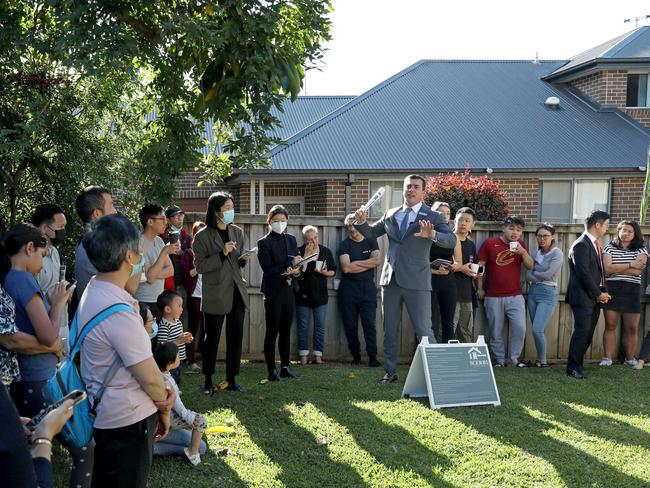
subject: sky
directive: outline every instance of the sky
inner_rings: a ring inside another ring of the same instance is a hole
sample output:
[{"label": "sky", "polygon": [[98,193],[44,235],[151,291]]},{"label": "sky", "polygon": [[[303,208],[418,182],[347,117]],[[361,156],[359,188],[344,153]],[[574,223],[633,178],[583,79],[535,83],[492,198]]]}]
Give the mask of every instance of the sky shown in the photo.
[{"label": "sky", "polygon": [[[623,23],[625,19],[650,15],[650,3],[646,0],[544,0],[496,0],[490,1],[434,0],[333,0],[332,28],[332,40],[327,44],[322,71],[308,70],[304,95],[359,95],[421,59],[534,59],[537,51],[541,60],[563,60],[635,28],[634,22]],[[650,25],[650,19],[639,20],[639,26]]]}]

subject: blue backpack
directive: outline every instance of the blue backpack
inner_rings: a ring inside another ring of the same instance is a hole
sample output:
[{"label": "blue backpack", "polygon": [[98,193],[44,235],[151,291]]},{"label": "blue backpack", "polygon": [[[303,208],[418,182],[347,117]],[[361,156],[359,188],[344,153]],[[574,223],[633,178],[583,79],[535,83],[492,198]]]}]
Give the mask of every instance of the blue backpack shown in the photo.
[{"label": "blue backpack", "polygon": [[[77,313],[75,313],[70,330],[70,337],[75,338],[69,354],[58,364],[55,374],[51,377],[43,388],[43,395],[48,403],[52,404],[63,398],[67,394],[74,390],[87,391],[74,361],[76,356],[79,352],[84,339],[89,332],[97,325],[112,314],[122,311],[134,312],[132,307],[124,303],[118,303],[99,312],[78,331]],[[118,356],[110,367],[102,385],[93,399],[87,398],[73,407],[73,415],[66,423],[59,434],[66,440],[77,447],[83,447],[91,441],[93,434],[93,428],[96,410],[106,387],[118,370],[120,365],[120,360]]]}]

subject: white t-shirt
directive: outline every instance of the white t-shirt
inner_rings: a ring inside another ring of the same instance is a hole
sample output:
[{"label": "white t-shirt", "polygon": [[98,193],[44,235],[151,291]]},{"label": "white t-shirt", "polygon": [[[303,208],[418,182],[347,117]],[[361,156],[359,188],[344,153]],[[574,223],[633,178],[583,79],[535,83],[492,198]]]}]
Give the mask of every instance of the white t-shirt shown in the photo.
[{"label": "white t-shirt", "polygon": [[197,280],[195,288],[192,294],[192,297],[198,298],[202,298],[202,276],[203,275],[199,274],[197,276]]}]

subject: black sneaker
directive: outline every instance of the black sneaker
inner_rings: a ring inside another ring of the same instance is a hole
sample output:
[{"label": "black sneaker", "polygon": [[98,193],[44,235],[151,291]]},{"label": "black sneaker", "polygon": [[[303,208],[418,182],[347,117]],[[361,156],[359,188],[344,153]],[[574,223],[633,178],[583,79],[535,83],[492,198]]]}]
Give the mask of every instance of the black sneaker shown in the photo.
[{"label": "black sneaker", "polygon": [[278,375],[277,371],[273,370],[272,372],[269,372],[268,376],[268,380],[272,382],[280,382],[281,380],[280,376]]},{"label": "black sneaker", "polygon": [[371,358],[369,361],[368,366],[371,367],[377,367],[381,366],[381,363],[375,358]]}]

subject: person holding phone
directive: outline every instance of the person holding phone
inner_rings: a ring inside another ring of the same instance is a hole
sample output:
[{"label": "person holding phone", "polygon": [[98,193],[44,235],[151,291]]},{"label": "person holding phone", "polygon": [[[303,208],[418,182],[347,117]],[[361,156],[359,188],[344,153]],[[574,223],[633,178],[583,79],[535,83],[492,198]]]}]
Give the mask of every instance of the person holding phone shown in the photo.
[{"label": "person holding phone", "polygon": [[483,267],[479,266],[476,250],[476,245],[469,237],[476,220],[476,213],[469,207],[462,207],[456,213],[454,221],[454,230],[461,253],[461,261],[458,266],[454,266],[454,276],[456,281],[457,299],[453,320],[454,336],[462,343],[470,343],[476,340],[473,321],[476,302],[476,297],[474,289],[474,282],[477,276],[483,274]]},{"label": "person holding phone", "polygon": [[532,330],[538,356],[534,366],[541,368],[547,368],[546,341],[545,330],[552,314],[557,305],[558,283],[564,257],[563,252],[555,245],[555,229],[551,224],[543,223],[536,228],[536,236],[538,244],[538,249],[532,256],[534,263],[533,268],[526,272],[526,279],[531,283],[528,294],[528,308],[532,324]]},{"label": "person holding phone", "polygon": [[[268,381],[279,382],[283,378],[291,379],[297,377],[290,369],[290,331],[295,312],[295,301],[294,292],[297,288],[297,277],[301,271],[299,266],[293,265],[300,260],[296,239],[293,235],[285,233],[289,216],[287,209],[280,205],[274,205],[267,215],[267,224],[269,228],[269,232],[257,242],[258,259],[263,272],[261,290],[264,295],[264,304],[266,331],[264,342],[264,353],[268,371]],[[280,374],[276,371],[275,356],[276,342],[278,335],[281,364]]]},{"label": "person holding phone", "polygon": [[[453,248],[440,247],[432,242],[429,258],[433,262],[437,259],[443,259],[451,264],[443,264],[437,267],[431,265],[431,282],[432,286],[431,297],[431,311],[432,329],[438,342],[446,343],[455,338],[453,321],[457,300],[457,288],[454,273],[455,269],[460,266],[462,258],[460,243],[458,240]],[[432,210],[442,214],[445,220],[449,224],[451,209],[448,203],[437,201],[432,206]]]},{"label": "person holding phone", "polygon": [[210,396],[213,392],[212,376],[215,372],[217,352],[224,319],[226,319],[226,379],[218,388],[236,392],[244,391],[235,381],[240,369],[245,312],[250,304],[242,269],[250,259],[250,255],[244,256],[244,234],[242,229],[234,224],[235,213],[232,195],[225,192],[214,192],[208,200],[205,219],[206,227],[197,232],[192,246],[194,253],[194,262],[197,273],[201,275],[201,308],[205,333],[203,348],[204,393]]},{"label": "person holding phone", "polygon": [[[41,269],[48,242],[39,229],[31,224],[19,223],[11,227],[4,236],[3,244],[0,250],[0,259],[2,270],[0,282],[15,304],[16,324],[21,332],[35,336],[40,344],[46,347],[53,347],[59,340],[59,322],[62,316],[62,310],[67,304],[75,290],[74,286],[66,289],[68,282],[62,281],[52,287],[46,296],[35,278]],[[21,415],[27,417],[35,416],[46,404],[42,391],[44,384],[55,374],[58,358],[56,352],[44,352],[39,354],[18,354],[21,381],[15,382],[10,386],[11,395]],[[93,461],[93,442],[79,449],[61,439],[60,441],[69,452],[73,460],[73,465],[70,482],[71,486],[89,487],[92,481]]]},{"label": "person holding phone", "polygon": [[299,355],[302,366],[307,364],[309,352],[308,342],[310,314],[313,318],[313,346],[314,364],[321,364],[324,346],[324,339],[326,315],[328,299],[327,279],[334,276],[337,268],[331,250],[319,243],[318,229],[310,224],[302,228],[302,234],[304,243],[298,250],[299,255],[303,258],[317,254],[316,260],[303,265],[301,274],[298,278],[298,289],[296,293],[296,319],[298,330]]}]

